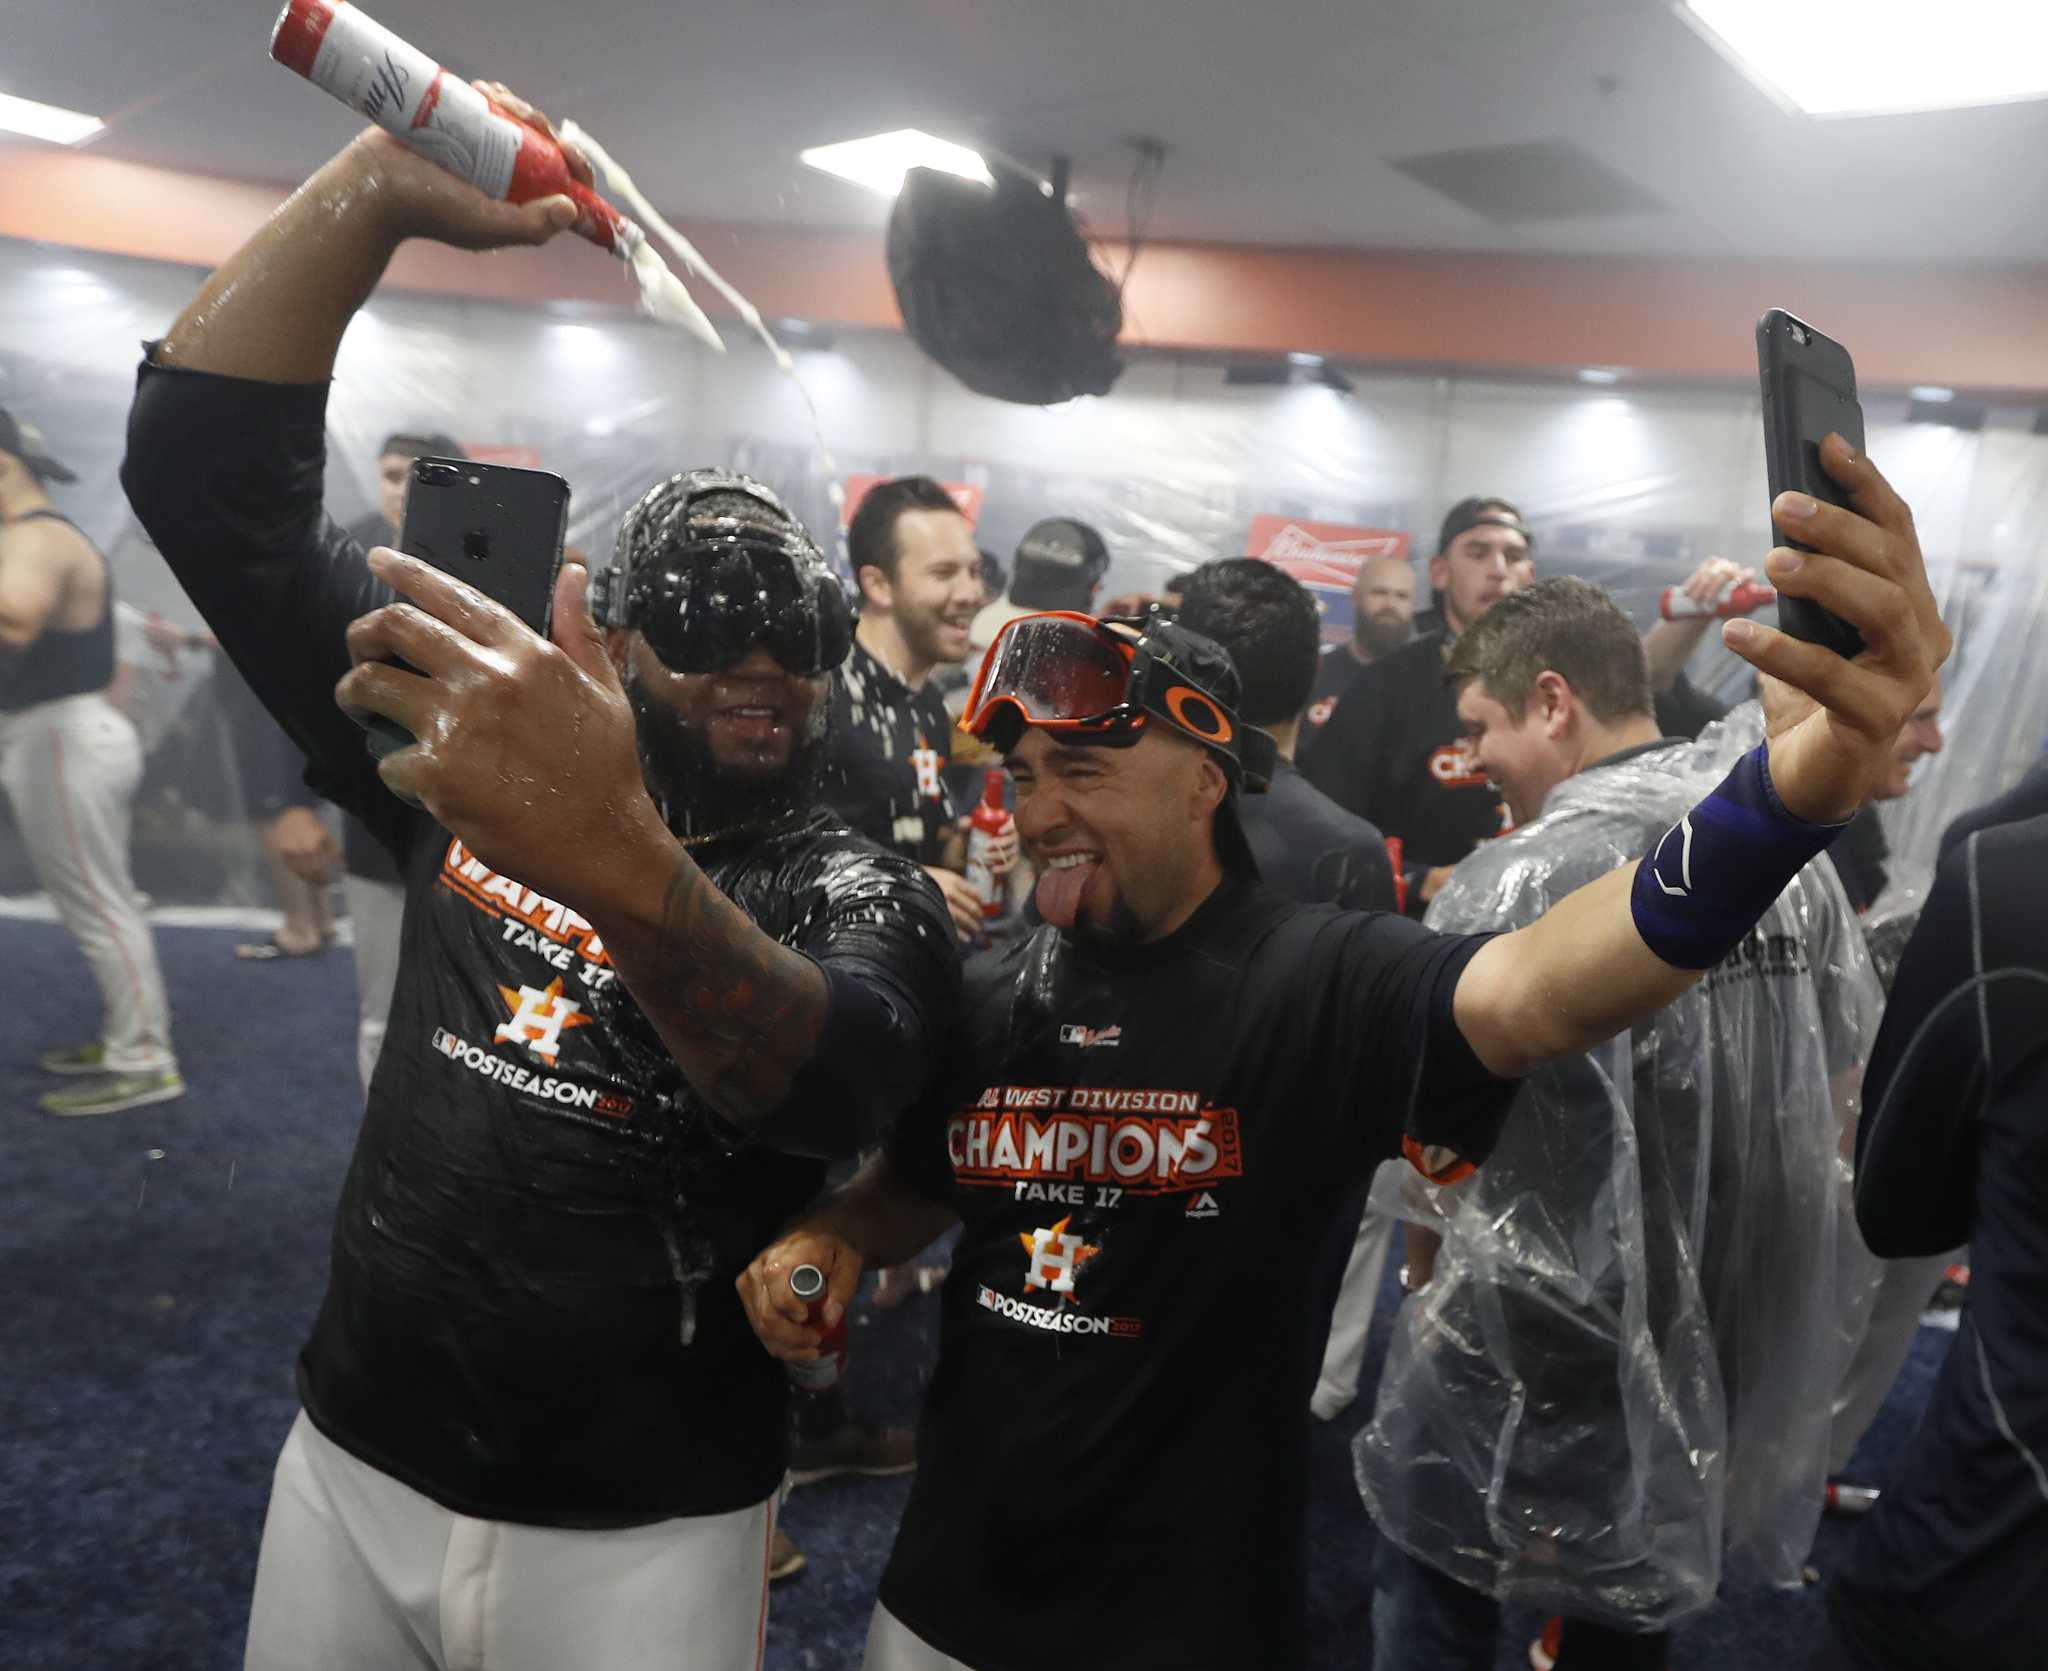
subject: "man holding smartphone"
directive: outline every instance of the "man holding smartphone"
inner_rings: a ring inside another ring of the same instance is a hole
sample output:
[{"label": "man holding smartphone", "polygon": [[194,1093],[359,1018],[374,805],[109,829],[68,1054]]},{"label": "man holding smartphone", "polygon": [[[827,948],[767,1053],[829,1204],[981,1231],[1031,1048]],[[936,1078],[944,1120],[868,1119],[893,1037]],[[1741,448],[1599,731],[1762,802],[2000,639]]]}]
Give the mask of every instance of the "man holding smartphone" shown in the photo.
[{"label": "man holding smartphone", "polygon": [[1303,1464],[1313,1363],[1299,1298],[1345,1183],[1398,1154],[1441,1184],[1488,1158],[1523,1074],[1591,1049],[1673,1002],[1732,954],[1877,783],[1896,735],[1949,650],[1905,507],[1872,465],[1833,438],[1822,451],[1854,512],[1785,494],[1774,518],[1824,554],[1772,553],[1772,578],[1853,621],[1867,641],[1855,662],[1749,622],[1729,623],[1726,641],[1771,679],[1769,737],[1642,851],[1507,934],[1440,935],[1393,915],[1297,906],[1259,887],[1235,801],[1257,775],[1231,664],[1212,640],[1151,621],[1136,640],[1110,623],[1045,614],[1011,621],[991,647],[962,723],[1005,754],[1045,927],[969,969],[965,1014],[935,1088],[879,1160],[800,1219],[750,1266],[740,1287],[763,1343],[794,1361],[815,1355],[822,1337],[788,1283],[801,1263],[827,1273],[826,1326],[840,1314],[867,1262],[888,1262],[961,1222],[915,1482],[869,1636],[867,1671],[1030,1671],[1052,1642],[1073,1671],[1238,1671],[1304,1660]]},{"label": "man holding smartphone", "polygon": [[[765,487],[719,471],[693,471],[657,485],[623,521],[596,624],[581,564],[565,564],[554,594],[552,643],[487,596],[395,551],[364,552],[320,510],[326,384],[341,335],[402,240],[419,235],[470,248],[540,242],[567,223],[565,199],[517,208],[485,199],[373,130],[332,161],[212,278],[142,367],[123,481],[141,519],[229,652],[308,756],[316,786],[372,826],[406,877],[404,941],[392,1016],[337,1216],[329,1290],[299,1366],[303,1410],[280,1456],[258,1568],[246,1663],[260,1671],[487,1662],[495,1669],[755,1671],[762,1641],[774,1499],[787,1465],[787,1377],[747,1330],[732,1275],[822,1184],[828,1159],[869,1148],[921,1084],[958,986],[950,920],[928,877],[814,809],[830,675],[851,637],[844,597],[809,535]],[[352,714],[390,719],[417,741],[374,764]],[[536,531],[534,563],[552,561],[554,527]],[[716,590],[732,607],[687,607]]]}]

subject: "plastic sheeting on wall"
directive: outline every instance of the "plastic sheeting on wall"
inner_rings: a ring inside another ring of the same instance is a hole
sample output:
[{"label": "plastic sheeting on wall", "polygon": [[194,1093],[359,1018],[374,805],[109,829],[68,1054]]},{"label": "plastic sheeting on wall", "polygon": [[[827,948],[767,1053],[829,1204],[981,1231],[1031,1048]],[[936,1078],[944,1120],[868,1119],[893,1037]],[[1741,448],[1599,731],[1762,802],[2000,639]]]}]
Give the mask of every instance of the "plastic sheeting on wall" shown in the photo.
[{"label": "plastic sheeting on wall", "polygon": [[[1469,492],[1500,494],[1518,503],[1537,528],[1539,573],[1576,572],[1607,586],[1645,623],[1660,591],[1710,553],[1758,562],[1768,547],[1760,423],[1753,395],[1726,389],[1633,389],[1353,371],[1356,388],[1229,386],[1218,363],[1141,357],[1110,396],[1043,410],[1003,405],[968,394],[893,335],[791,342],[843,473],[922,471],[982,490],[979,542],[1005,558],[1035,519],[1076,514],[1101,528],[1114,555],[1106,591],[1145,589],[1212,556],[1238,554],[1261,515],[1406,531],[1418,559],[1430,553],[1443,510]],[[602,558],[623,510],[656,479],[695,463],[748,468],[782,491],[828,543],[838,520],[801,399],[760,348],[739,337],[722,359],[673,332],[604,308],[540,308],[388,294],[376,296],[345,338],[330,404],[329,507],[346,523],[374,507],[374,454],[390,430],[446,430],[480,452],[557,471],[572,483],[571,543]],[[2027,653],[2048,619],[2048,439],[2029,433],[2033,413],[1996,413],[1979,433],[1904,423],[1903,401],[1869,401],[1869,449],[1911,501],[1959,649],[1947,692],[1949,747],[1885,818],[1901,855],[1929,859],[1945,821],[2017,776],[2048,733],[2048,659]],[[191,626],[198,623],[127,514],[116,480],[138,346],[167,327],[204,276],[192,269],[0,241],[0,288],[10,300],[0,336],[0,401],[36,421],[83,478],[59,500],[112,555],[123,598]],[[1742,695],[1749,671],[1709,639],[1693,675],[1728,698]]]}]

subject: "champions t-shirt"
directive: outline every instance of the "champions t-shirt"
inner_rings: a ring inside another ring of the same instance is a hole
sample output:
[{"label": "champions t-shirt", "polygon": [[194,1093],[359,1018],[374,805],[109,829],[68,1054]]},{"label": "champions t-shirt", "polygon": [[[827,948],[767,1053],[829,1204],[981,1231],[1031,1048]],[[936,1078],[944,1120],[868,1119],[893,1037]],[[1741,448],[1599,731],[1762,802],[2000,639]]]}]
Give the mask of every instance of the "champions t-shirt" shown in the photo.
[{"label": "champions t-shirt", "polygon": [[902,856],[924,864],[936,863],[954,812],[944,779],[954,725],[941,693],[929,680],[921,690],[912,691],[856,639],[832,686],[827,761],[820,798],[859,833]]},{"label": "champions t-shirt", "polygon": [[1304,1302],[1311,1269],[1344,1186],[1413,1138],[1477,1161],[1489,1151],[1515,1087],[1482,1068],[1451,1016],[1455,982],[1484,936],[1441,937],[1399,917],[1298,906],[1252,885],[1226,881],[1173,936],[1114,954],[1085,950],[1050,928],[969,966],[966,1022],[936,1096],[900,1126],[891,1152],[906,1177],[959,1212],[964,1225],[945,1292],[941,1350],[920,1433],[918,1475],[880,1595],[884,1605],[920,1638],[981,1671],[1239,1670],[1299,1665],[1303,1651],[1302,1548],[1312,1321]]}]

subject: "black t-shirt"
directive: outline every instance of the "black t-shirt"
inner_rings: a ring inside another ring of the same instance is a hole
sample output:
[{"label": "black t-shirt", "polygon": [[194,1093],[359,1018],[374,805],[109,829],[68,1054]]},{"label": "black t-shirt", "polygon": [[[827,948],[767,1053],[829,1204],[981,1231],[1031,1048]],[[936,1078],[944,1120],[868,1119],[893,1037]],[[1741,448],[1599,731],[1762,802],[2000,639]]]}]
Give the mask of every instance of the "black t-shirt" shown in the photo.
[{"label": "black t-shirt", "polygon": [[1299,907],[1260,887],[1226,881],[1173,936],[1114,954],[1081,949],[1051,928],[969,965],[966,1021],[936,1095],[900,1126],[891,1154],[910,1181],[958,1210],[964,1225],[944,1294],[941,1352],[920,1432],[918,1473],[880,1600],[919,1637],[982,1671],[1036,1671],[1051,1653],[1067,1671],[1227,1671],[1299,1665],[1304,1651],[1302,1546],[1312,1321],[1303,1297],[1330,1216],[1346,1185],[1412,1138],[1482,1160],[1516,1088],[1481,1067],[1451,1015],[1456,979],[1485,937],[1439,937],[1400,917]]},{"label": "black t-shirt", "polygon": [[1302,767],[1311,782],[1341,806],[1376,825],[1385,836],[1402,840],[1404,869],[1457,864],[1481,841],[1501,832],[1507,821],[1504,807],[1480,766],[1457,715],[1455,696],[1443,679],[1444,639],[1434,636],[1414,640],[1360,671],[1335,714],[1305,751]]},{"label": "black t-shirt", "polygon": [[103,573],[104,589],[101,613],[93,625],[82,629],[44,628],[26,647],[0,659],[0,713],[19,712],[43,703],[106,690],[115,675],[114,587],[110,564],[69,518],[53,510],[31,510],[14,521],[44,520],[64,525],[90,548]]},{"label": "black t-shirt", "polygon": [[398,532],[385,519],[381,510],[371,510],[347,525],[346,532],[353,541],[366,550],[373,546],[397,546]]},{"label": "black t-shirt", "polygon": [[1319,654],[1316,677],[1307,706],[1302,717],[1302,745],[1321,732],[1366,664],[1359,662],[1347,644],[1324,645]]},{"label": "black t-shirt", "polygon": [[1827,852],[1853,908],[1859,913],[1866,912],[1883,891],[1888,879],[1889,847],[1877,809],[1867,805],[1858,811],[1830,846]]},{"label": "black t-shirt", "polygon": [[1946,852],[1903,960],[1867,1071],[1857,1141],[1856,1218],[1872,1250],[1884,1258],[1927,1256],[1969,1242],[1970,1301],[1918,1429],[1891,1469],[1882,1501],[1839,1567],[1829,1607],[1839,1630],[1856,1645],[1858,1666],[2035,1671],[2041,1664],[2039,1600],[2048,1571],[2048,1493],[2041,1484],[2048,1430],[2048,1039],[2048,815],[2018,823],[1985,823]]},{"label": "black t-shirt", "polygon": [[820,798],[857,831],[878,844],[922,864],[936,864],[953,811],[943,774],[949,762],[953,722],[940,691],[930,682],[915,692],[907,687],[856,640],[833,680],[827,764]]},{"label": "black t-shirt", "polygon": [[1654,693],[1653,702],[1655,716],[1661,735],[1672,738],[1697,738],[1706,726],[1726,717],[1730,707],[1698,688],[1682,670],[1668,689]]},{"label": "black t-shirt", "polygon": [[[312,785],[362,819],[401,863],[408,892],[392,1018],[337,1214],[328,1291],[300,1366],[300,1394],[313,1421],[345,1449],[464,1515],[558,1526],[616,1526],[732,1510],[765,1499],[784,1472],[786,1378],[753,1338],[732,1285],[737,1273],[822,1183],[826,1161],[740,1141],[690,1088],[620,984],[591,925],[572,908],[495,871],[429,818],[384,792],[359,730],[333,703],[348,621],[386,599],[354,543],[320,511],[325,387],[272,385],[144,366],[132,419],[123,481],[141,521],[250,684],[308,755]],[[819,1099],[844,1123],[838,1152],[856,1153],[923,1088],[929,1043],[944,1035],[958,979],[947,918],[930,879],[819,813],[773,835],[698,850],[710,879],[768,933],[818,961],[831,993],[825,1037],[790,1098]]]},{"label": "black t-shirt", "polygon": [[1397,902],[1392,867],[1384,839],[1372,824],[1346,811],[1312,786],[1292,761],[1281,760],[1266,793],[1239,796],[1238,817],[1265,885],[1299,904],[1331,904],[1345,910],[1393,911]]},{"label": "black t-shirt", "polygon": [[1951,849],[1970,833],[2003,823],[2016,822],[2048,814],[2048,755],[2039,760],[2004,794],[1957,817],[1941,835],[1940,856],[1945,858]]}]

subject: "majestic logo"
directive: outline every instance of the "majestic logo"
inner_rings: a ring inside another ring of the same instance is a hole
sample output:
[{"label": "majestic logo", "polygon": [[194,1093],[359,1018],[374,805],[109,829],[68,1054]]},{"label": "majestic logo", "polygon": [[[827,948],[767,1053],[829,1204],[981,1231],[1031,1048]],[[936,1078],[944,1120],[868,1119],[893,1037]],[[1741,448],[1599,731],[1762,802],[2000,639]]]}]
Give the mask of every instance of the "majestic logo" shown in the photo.
[{"label": "majestic logo", "polygon": [[1070,1215],[1061,1219],[1049,1229],[1041,1228],[1018,1236],[1029,1257],[1025,1286],[1026,1292],[1042,1288],[1061,1295],[1066,1300],[1078,1304],[1074,1294],[1075,1278],[1079,1267],[1100,1254],[1101,1248],[1086,1244],[1080,1236],[1068,1234]]},{"label": "majestic logo", "polygon": [[[1690,872],[1690,861],[1693,833],[1688,814],[1681,817],[1679,823],[1671,828],[1660,841],[1652,860],[1652,873],[1664,894],[1676,897],[1690,897],[1693,884]],[[1681,881],[1676,885],[1666,879],[1663,868],[1664,851],[1674,834],[1681,837],[1678,874]]]},{"label": "majestic logo", "polygon": [[1435,749],[1428,760],[1428,769],[1435,782],[1447,788],[1486,787],[1489,780],[1469,739],[1460,739]]},{"label": "majestic logo", "polygon": [[583,1013],[581,1004],[563,996],[563,980],[559,976],[543,990],[521,985],[517,990],[500,985],[498,991],[513,1013],[511,1019],[497,1026],[493,1042],[513,1042],[524,1046],[532,1055],[551,1066],[556,1066],[563,1031],[589,1024],[594,1018]]},{"label": "majestic logo", "polygon": [[1311,703],[1306,712],[1306,719],[1311,727],[1319,727],[1325,724],[1337,709],[1339,699],[1334,696],[1328,696]]},{"label": "majestic logo", "polygon": [[1121,1025],[1115,1025],[1099,1030],[1076,1024],[1064,1024],[1060,1027],[1059,1039],[1062,1044],[1076,1046],[1080,1048],[1117,1048],[1121,1041]]},{"label": "majestic logo", "polygon": [[1215,1197],[1211,1192],[1203,1191],[1187,1208],[1184,1216],[1188,1219],[1212,1219],[1220,1216],[1220,1207]]}]

